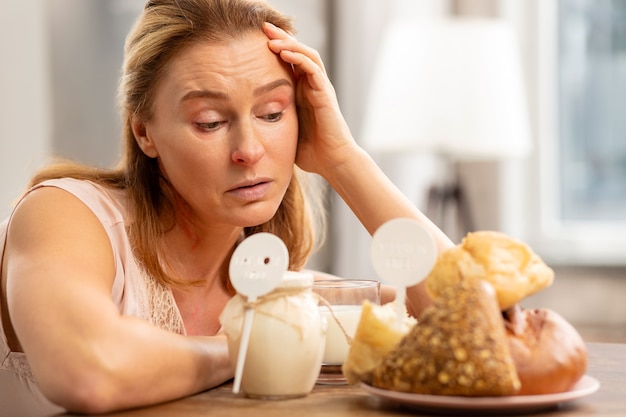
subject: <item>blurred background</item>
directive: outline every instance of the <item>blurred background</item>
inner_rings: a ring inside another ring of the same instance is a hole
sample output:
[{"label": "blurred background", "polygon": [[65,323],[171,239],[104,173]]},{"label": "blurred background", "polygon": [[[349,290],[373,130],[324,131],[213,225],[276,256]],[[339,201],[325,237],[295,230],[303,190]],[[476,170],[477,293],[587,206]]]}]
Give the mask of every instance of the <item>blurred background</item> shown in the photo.
[{"label": "blurred background", "polygon": [[[554,308],[578,326],[588,340],[626,340],[626,36],[626,0],[586,0],[269,0],[270,4],[295,18],[299,38],[319,50],[327,65],[346,118],[356,139],[369,151],[393,181],[421,209],[429,215],[457,242],[471,230],[499,230],[525,241],[557,272],[555,285],[526,301],[528,305]],[[33,172],[57,155],[101,166],[112,166],[121,155],[120,124],[115,98],[125,36],[145,0],[23,0],[0,5],[0,218],[6,218]],[[347,277],[376,277],[369,259],[370,237],[338,198],[329,191],[328,206],[330,218],[328,239],[309,266]]]}]

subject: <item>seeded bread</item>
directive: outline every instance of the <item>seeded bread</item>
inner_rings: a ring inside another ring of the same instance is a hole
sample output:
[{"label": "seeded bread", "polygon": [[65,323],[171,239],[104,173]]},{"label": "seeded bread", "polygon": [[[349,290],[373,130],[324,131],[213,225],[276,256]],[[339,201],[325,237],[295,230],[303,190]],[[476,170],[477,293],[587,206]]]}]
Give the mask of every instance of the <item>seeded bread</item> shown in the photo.
[{"label": "seeded bread", "polygon": [[442,290],[434,304],[426,309],[419,318],[418,323],[374,371],[372,385],[383,389],[414,393],[436,395],[481,396],[496,396],[513,395],[519,390],[520,384],[506,338],[502,316],[491,285],[480,280],[463,280]]}]

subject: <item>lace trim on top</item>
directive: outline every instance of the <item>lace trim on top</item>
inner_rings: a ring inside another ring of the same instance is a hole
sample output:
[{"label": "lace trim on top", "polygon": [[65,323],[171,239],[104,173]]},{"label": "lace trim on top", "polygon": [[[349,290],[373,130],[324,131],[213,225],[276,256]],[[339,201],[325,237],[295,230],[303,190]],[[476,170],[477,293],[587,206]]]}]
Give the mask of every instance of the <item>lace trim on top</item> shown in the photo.
[{"label": "lace trim on top", "polygon": [[31,369],[25,354],[20,352],[9,352],[7,356],[2,364],[2,369],[7,369],[11,370],[24,377],[33,381],[35,380]]},{"label": "lace trim on top", "polygon": [[173,296],[171,289],[160,283],[151,277],[146,278],[146,285],[149,296],[150,322],[159,328],[182,335],[187,335],[182,318]]}]

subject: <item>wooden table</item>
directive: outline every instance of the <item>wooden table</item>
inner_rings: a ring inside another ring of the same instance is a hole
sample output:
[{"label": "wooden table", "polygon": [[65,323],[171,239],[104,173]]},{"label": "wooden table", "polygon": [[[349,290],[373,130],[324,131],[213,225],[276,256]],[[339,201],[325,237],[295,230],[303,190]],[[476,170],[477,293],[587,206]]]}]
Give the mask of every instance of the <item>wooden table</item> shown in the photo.
[{"label": "wooden table", "polygon": [[[120,417],[192,417],[196,416],[209,417],[239,417],[243,416],[266,417],[298,417],[305,416],[336,417],[347,416],[362,417],[373,416],[428,415],[407,407],[370,395],[357,386],[328,386],[316,385],[312,393],[302,398],[278,401],[267,401],[250,399],[232,393],[230,384],[183,399],[151,407],[111,414]],[[575,416],[626,416],[626,344],[589,343],[589,365],[587,374],[597,379],[600,383],[600,388],[596,393],[556,406],[554,410],[532,414],[537,417],[550,416],[568,417]],[[463,415],[468,413],[456,412]]]}]

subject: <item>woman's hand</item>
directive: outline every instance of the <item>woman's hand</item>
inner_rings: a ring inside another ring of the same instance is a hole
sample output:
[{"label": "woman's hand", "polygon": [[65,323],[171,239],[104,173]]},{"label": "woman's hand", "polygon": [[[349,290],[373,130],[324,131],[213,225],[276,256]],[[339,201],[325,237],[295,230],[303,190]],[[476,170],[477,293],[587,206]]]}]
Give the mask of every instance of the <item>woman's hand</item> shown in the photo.
[{"label": "woman's hand", "polygon": [[[264,30],[270,40],[268,45],[272,51],[278,54],[283,61],[293,66],[297,87],[296,93],[300,125],[298,153],[295,161],[302,169],[319,174],[326,179],[331,186],[347,204],[371,235],[383,224],[394,218],[403,217],[415,219],[431,233],[436,242],[439,252],[443,252],[454,245],[449,238],[408,200],[386,176],[365,151],[356,144],[341,113],[333,86],[328,78],[319,54],[314,50],[304,45],[282,30],[270,24],[266,24]],[[410,313],[417,317],[425,307],[431,303],[423,283],[407,289],[407,307]],[[393,296],[388,290],[384,298],[391,299]]]},{"label": "woman's hand", "polygon": [[296,83],[296,96],[299,118],[299,142],[296,160],[297,165],[306,171],[317,173],[326,178],[330,174],[329,169],[339,166],[358,148],[341,113],[334,89],[328,77],[323,63],[317,51],[299,42],[295,38],[276,26],[266,23],[264,29],[270,40],[268,44],[271,50],[280,56],[282,60],[293,66]]}]

